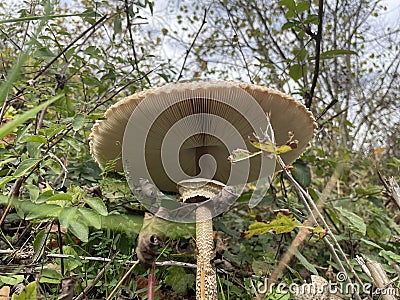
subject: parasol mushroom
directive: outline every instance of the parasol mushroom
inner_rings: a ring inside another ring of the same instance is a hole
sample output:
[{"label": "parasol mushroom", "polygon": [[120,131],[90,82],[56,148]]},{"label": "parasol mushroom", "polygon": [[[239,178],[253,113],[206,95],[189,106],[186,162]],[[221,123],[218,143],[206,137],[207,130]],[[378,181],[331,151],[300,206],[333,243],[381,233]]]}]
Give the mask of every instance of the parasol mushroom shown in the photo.
[{"label": "parasol mushroom", "polygon": [[[97,121],[90,136],[91,153],[101,167],[117,171],[124,171],[132,191],[147,208],[158,216],[169,220],[181,222],[196,222],[196,239],[198,251],[196,286],[197,299],[217,299],[215,270],[210,262],[213,250],[212,227],[212,218],[228,209],[235,201],[246,183],[270,177],[275,169],[275,161],[262,155],[236,164],[230,164],[227,158],[232,151],[238,148],[253,150],[248,137],[253,134],[266,137],[274,144],[281,145],[287,141],[288,132],[293,132],[298,142],[297,148],[282,154],[283,161],[288,165],[303,153],[314,134],[316,127],[312,114],[300,103],[293,98],[280,92],[264,87],[246,83],[224,82],[185,82],[147,90],[125,98],[113,105],[106,111],[104,120]],[[164,192],[181,194],[181,204]]]}]

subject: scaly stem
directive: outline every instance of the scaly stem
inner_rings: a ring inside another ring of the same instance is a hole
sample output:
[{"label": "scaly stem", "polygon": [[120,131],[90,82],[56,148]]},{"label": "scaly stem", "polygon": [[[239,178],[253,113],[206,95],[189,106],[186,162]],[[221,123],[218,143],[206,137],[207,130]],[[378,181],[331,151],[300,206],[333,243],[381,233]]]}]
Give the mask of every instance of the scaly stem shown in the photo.
[{"label": "scaly stem", "polygon": [[196,289],[196,300],[217,300],[216,271],[215,267],[211,264],[211,260],[214,256],[213,229],[211,212],[206,206],[200,206],[196,211],[196,229],[197,259]]}]

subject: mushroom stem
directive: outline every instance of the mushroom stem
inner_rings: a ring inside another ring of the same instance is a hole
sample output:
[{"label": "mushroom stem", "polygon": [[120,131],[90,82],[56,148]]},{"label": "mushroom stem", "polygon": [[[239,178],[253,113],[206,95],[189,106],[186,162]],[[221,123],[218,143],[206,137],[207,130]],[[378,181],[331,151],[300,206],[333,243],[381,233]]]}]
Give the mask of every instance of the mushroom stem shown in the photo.
[{"label": "mushroom stem", "polygon": [[196,299],[201,300],[217,300],[216,274],[215,267],[211,264],[211,260],[214,256],[213,230],[211,210],[204,206],[200,206],[196,211],[196,231],[197,259],[196,288]]},{"label": "mushroom stem", "polygon": [[189,180],[185,180],[178,183],[178,188],[183,202],[192,203],[199,203],[210,200],[208,203],[203,203],[196,208],[196,235],[197,257],[196,290],[196,300],[217,300],[217,293],[216,270],[211,261],[214,257],[215,253],[214,248],[212,214],[212,208],[215,208],[216,202],[224,200],[214,198],[222,191],[225,186],[223,183],[213,180],[198,178],[194,178]]}]

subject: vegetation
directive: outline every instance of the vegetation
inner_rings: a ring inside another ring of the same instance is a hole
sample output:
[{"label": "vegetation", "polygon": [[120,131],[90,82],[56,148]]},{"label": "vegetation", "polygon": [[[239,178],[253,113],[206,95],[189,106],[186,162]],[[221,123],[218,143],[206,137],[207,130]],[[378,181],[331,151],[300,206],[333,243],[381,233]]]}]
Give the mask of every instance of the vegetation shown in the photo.
[{"label": "vegetation", "polygon": [[[232,209],[215,219],[219,299],[291,299],[293,295],[278,290],[275,285],[266,294],[262,289],[265,277],[275,283],[300,284],[313,273],[339,284],[338,274],[345,274],[352,283],[376,283],[365,272],[357,257],[380,262],[394,288],[400,288],[400,192],[398,186],[400,165],[399,128],[400,55],[399,22],[385,26],[386,9],[379,0],[317,1],[191,1],[110,1],[70,1],[32,0],[10,4],[6,1],[0,2],[0,74],[0,173],[1,251],[0,278],[1,292],[15,299],[53,299],[74,293],[76,299],[96,299],[111,298],[114,288],[119,287],[118,299],[139,299],[147,297],[148,270],[138,264],[131,268],[136,258],[137,236],[143,221],[144,208],[131,194],[123,175],[100,170],[89,153],[88,137],[94,122],[102,117],[106,109],[124,96],[147,88],[181,80],[206,79],[238,80],[266,85],[292,95],[307,106],[317,118],[319,129],[310,149],[289,169],[277,173],[268,193],[257,207],[249,210],[248,201],[252,186],[240,198]],[[195,249],[192,230],[184,229],[168,237],[161,249],[155,273],[156,296],[160,299],[193,299],[195,284]],[[358,293],[342,293],[341,298],[382,297],[361,289]]]}]

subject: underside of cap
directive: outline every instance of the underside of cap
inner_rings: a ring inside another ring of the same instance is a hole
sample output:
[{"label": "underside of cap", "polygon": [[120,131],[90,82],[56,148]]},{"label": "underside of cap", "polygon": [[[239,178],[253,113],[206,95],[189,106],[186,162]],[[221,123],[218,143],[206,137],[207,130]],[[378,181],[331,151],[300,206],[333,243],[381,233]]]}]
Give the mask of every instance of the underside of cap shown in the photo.
[{"label": "underside of cap", "polygon": [[[188,107],[194,100],[202,103],[200,109],[202,113],[209,111],[210,114],[216,114],[233,118],[233,122],[238,122],[234,112],[227,107],[209,99],[218,99],[218,95],[225,92],[231,93],[235,88],[239,88],[253,97],[265,113],[269,115],[270,121],[275,134],[275,141],[277,146],[285,144],[288,139],[288,132],[294,132],[294,139],[299,141],[297,148],[281,155],[286,164],[290,164],[304,152],[315,133],[316,124],[312,115],[305,106],[293,98],[283,93],[261,86],[246,83],[226,82],[186,82],[174,84],[161,88],[150,89],[125,98],[111,106],[105,113],[105,119],[96,122],[90,135],[90,147],[92,155],[101,167],[110,171],[123,171],[122,156],[122,148],[124,132],[130,117],[140,102],[147,98],[163,99],[163,94],[173,98],[174,93],[194,98],[190,101],[182,102],[183,106],[164,110],[168,117],[157,126],[164,129],[172,126],[181,116],[182,111],[187,114],[192,110],[196,114],[196,110],[192,106]],[[213,136],[199,135],[188,139],[182,147],[189,153],[196,150],[201,146],[207,146],[206,151],[216,157],[221,156],[220,160],[227,160],[229,154],[212,145],[218,145],[218,141]],[[160,190],[171,190],[172,184],[164,188],[160,186]],[[165,103],[155,103],[159,110]],[[252,134],[252,132],[245,132],[244,138]],[[227,182],[220,176],[217,180]]]}]

